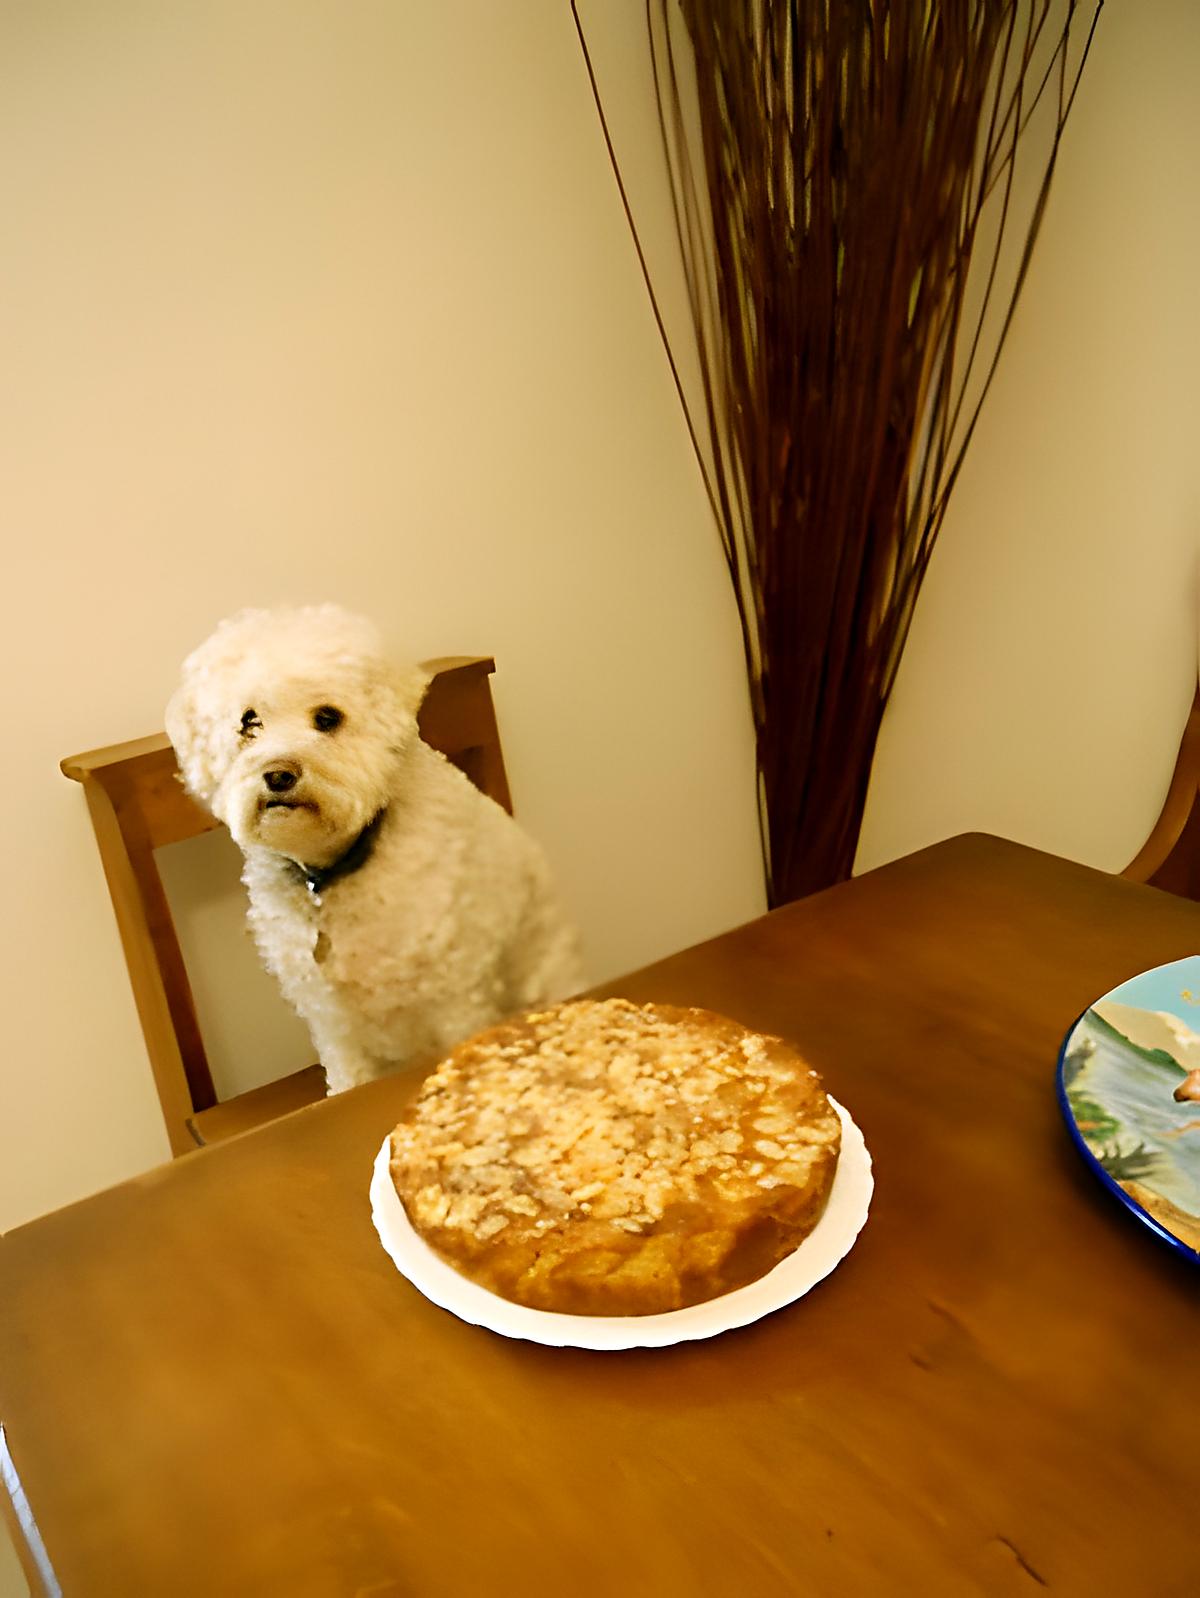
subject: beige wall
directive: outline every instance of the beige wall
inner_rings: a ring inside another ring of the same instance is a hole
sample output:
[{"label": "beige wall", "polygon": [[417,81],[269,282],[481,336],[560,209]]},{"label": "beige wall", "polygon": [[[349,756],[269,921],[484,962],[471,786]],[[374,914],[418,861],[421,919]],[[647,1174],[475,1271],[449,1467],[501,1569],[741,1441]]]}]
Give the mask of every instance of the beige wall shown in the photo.
[{"label": "beige wall", "polygon": [[[178,659],[224,613],[246,602],[329,597],[374,613],[398,651],[494,651],[502,729],[518,813],[547,846],[599,979],[747,918],[762,907],[749,733],[734,612],[596,125],[568,8],[554,0],[456,6],[217,3],[188,7],[49,0],[0,24],[0,191],[6,195],[0,321],[5,360],[0,438],[7,601],[1,639],[6,689],[4,1000],[7,1039],[0,1071],[0,1229],[148,1166],[167,1152],[81,792],[56,771],[61,755],[158,728]],[[640,193],[653,197],[659,179],[651,102],[642,91],[641,6],[590,7],[599,65],[622,86],[616,110]],[[241,946],[237,922],[201,891],[190,907],[197,936]],[[255,1056],[274,1047],[274,1020],[246,1019]],[[241,1028],[241,1008],[225,1007],[223,1032]]]},{"label": "beige wall", "polygon": [[[5,543],[6,782],[5,1057],[0,1070],[0,1229],[158,1161],[166,1149],[81,794],[56,772],[62,754],[157,727],[178,658],[224,612],[246,602],[327,596],[374,612],[399,650],[494,650],[502,726],[518,810],[548,847],[599,978],[745,918],[760,907],[749,737],[735,625],[717,550],[596,128],[566,5],[326,6],[222,0],[194,8],[50,0],[0,24],[0,189],[7,197],[0,294],[0,487]],[[931,571],[880,745],[860,855],[861,868],[967,827],[984,827],[1111,868],[1133,853],[1157,810],[1194,680],[1196,591],[1196,173],[1200,13],[1186,0],[1108,7],[1072,126],[1033,278]],[[246,962],[235,900],[206,892],[204,861],[178,865],[187,934],[211,959],[202,994],[219,1053],[250,1037],[254,1063],[296,1046]],[[584,7],[620,146],[662,278],[667,225],[637,0]],[[223,1001],[220,961],[235,949],[238,1001]]]},{"label": "beige wall", "polygon": [[1159,812],[1195,685],[1200,537],[1200,299],[1196,288],[1200,251],[1200,7],[1191,0],[1106,6],[1070,124],[1030,280],[928,575],[878,748],[858,859],[859,870],[962,830],[984,829],[1106,869],[1121,869],[1137,851]]}]

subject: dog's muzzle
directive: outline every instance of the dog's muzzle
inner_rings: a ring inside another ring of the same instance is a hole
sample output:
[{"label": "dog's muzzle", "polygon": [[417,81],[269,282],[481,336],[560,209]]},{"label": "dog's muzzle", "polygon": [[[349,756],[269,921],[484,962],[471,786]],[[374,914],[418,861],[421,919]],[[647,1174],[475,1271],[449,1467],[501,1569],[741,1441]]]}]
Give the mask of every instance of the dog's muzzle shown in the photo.
[{"label": "dog's muzzle", "polygon": [[270,796],[266,799],[264,807],[268,809],[275,807],[292,808],[295,801],[287,797],[295,787],[301,772],[299,765],[294,762],[277,762],[263,771],[262,780]]}]

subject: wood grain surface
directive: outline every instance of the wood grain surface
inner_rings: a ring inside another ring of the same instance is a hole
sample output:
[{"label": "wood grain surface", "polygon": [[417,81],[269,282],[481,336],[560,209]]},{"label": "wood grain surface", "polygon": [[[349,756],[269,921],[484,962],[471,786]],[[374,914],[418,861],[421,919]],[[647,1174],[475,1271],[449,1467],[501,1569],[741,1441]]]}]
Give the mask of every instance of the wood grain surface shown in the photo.
[{"label": "wood grain surface", "polygon": [[556,1595],[566,1598],[1101,1593],[1173,1598],[1196,1590],[1200,1458],[1193,1366],[1200,1329],[1200,1276],[1112,1201],[1083,1166],[1059,1118],[1053,1083],[1059,1041],[1086,1004],[1133,971],[1200,950],[1200,905],[976,834],[940,845],[660,963],[606,989],[640,999],[702,1004],[798,1042],[863,1129],[877,1170],[873,1212],[852,1255],[803,1301],[742,1332],[662,1351],[596,1354],[510,1343],[438,1311],[397,1275],[373,1234],[367,1195],[372,1160],[414,1084],[381,1081],[175,1163],[21,1229],[0,1241],[0,1420],[51,1561],[69,1598]]}]

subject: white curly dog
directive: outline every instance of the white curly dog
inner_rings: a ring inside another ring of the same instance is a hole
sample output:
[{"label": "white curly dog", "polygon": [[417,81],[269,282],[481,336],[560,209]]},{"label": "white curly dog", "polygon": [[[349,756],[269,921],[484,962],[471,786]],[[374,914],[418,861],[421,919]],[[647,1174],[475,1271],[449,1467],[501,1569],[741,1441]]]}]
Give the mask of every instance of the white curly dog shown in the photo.
[{"label": "white curly dog", "polygon": [[575,934],[559,911],[545,859],[512,818],[418,736],[416,716],[429,679],[418,668],[397,669],[386,661],[373,625],[332,605],[242,612],[228,619],[186,659],[165,719],[187,789],[227,826],[244,854],[250,923],[261,957],[309,1028],[331,1092],[340,1091],[420,1058],[437,1054],[508,1014],[566,996],[581,985]]}]

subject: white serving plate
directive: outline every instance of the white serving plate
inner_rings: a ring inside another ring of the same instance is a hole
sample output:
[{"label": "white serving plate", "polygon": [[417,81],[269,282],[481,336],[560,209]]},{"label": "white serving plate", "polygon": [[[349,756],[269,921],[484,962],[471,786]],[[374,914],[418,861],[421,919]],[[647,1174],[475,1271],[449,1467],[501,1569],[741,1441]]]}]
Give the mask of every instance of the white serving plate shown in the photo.
[{"label": "white serving plate", "polygon": [[820,1222],[798,1248],[762,1278],[717,1299],[672,1312],[631,1317],[593,1317],[541,1311],[510,1302],[460,1275],[427,1246],[411,1225],[389,1174],[390,1137],[385,1140],[375,1160],[370,1190],[373,1220],[384,1247],[402,1275],[428,1299],[465,1321],[504,1336],[551,1346],[611,1351],[642,1347],[664,1347],[683,1341],[704,1339],[747,1325],[798,1300],[834,1270],[852,1248],[866,1220],[874,1185],[871,1160],[861,1133],[842,1105],[830,1099],[842,1123],[842,1147],[833,1185]]}]

